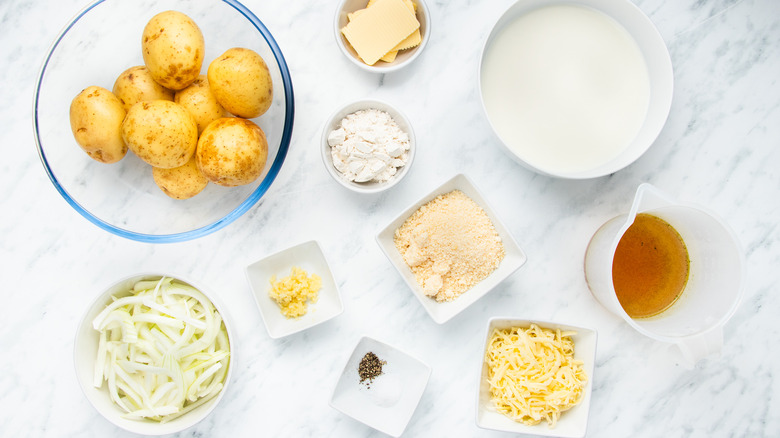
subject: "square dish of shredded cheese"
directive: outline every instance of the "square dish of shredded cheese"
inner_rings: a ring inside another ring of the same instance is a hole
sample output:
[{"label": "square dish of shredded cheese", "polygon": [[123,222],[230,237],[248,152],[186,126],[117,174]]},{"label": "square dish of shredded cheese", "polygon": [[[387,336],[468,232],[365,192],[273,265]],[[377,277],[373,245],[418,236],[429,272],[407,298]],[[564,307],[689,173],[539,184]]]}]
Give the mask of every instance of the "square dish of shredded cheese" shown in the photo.
[{"label": "square dish of shredded cheese", "polygon": [[542,328],[534,323],[527,327],[494,328],[488,341],[484,360],[487,366],[487,376],[490,389],[490,397],[496,411],[519,423],[527,425],[535,425],[545,420],[550,428],[554,428],[562,413],[577,405],[582,399],[583,393],[588,381],[582,361],[574,359],[574,343],[571,337],[577,333],[571,331],[567,332]]}]

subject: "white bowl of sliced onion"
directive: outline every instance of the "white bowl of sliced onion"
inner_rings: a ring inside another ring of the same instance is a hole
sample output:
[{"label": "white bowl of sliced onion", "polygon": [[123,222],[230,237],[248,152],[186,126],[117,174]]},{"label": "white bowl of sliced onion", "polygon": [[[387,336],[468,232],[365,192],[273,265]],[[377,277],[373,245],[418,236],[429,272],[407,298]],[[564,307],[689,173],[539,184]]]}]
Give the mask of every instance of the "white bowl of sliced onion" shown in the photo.
[{"label": "white bowl of sliced onion", "polygon": [[207,416],[221,400],[232,375],[233,355],[231,327],[224,310],[204,288],[180,277],[152,273],[133,275],[112,285],[98,296],[86,313],[77,332],[74,347],[74,356],[77,378],[86,397],[100,414],[116,426],[131,432],[146,435],[172,434],[193,426]]}]

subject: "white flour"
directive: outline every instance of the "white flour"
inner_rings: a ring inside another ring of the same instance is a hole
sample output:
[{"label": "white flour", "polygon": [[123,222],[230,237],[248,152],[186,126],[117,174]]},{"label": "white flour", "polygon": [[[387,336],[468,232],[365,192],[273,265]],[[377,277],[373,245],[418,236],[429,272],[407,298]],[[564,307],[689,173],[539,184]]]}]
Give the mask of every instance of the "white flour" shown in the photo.
[{"label": "white flour", "polygon": [[328,136],[328,143],[331,148],[331,155],[334,166],[346,180],[358,182],[366,182],[370,181],[385,182],[397,173],[398,169],[406,164],[410,147],[408,134],[401,129],[388,113],[374,109],[366,109],[347,115],[341,122],[339,128],[330,132]]}]

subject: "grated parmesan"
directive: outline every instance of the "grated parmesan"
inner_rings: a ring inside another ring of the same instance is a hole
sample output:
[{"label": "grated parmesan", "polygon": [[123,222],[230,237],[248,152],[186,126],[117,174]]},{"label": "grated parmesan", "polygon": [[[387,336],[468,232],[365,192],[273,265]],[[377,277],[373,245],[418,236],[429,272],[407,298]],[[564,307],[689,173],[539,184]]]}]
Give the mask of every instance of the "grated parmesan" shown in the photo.
[{"label": "grated parmesan", "polygon": [[491,397],[497,411],[518,422],[528,425],[534,425],[546,420],[550,428],[554,427],[562,412],[574,407],[580,401],[583,390],[588,380],[581,361],[574,359],[574,343],[571,337],[576,332],[565,332],[540,328],[532,323],[529,328],[516,327],[505,329],[494,329],[489,340],[485,358],[488,369],[488,379]]},{"label": "grated parmesan", "polygon": [[453,300],[485,278],[497,268],[505,255],[503,243],[490,219],[482,208],[459,189],[439,196],[419,208],[395,231],[394,244],[415,276],[416,281],[422,288],[424,293],[440,302]]},{"label": "grated parmesan", "polygon": [[271,289],[269,291],[269,296],[277,302],[283,315],[289,318],[296,318],[304,315],[307,311],[307,301],[314,303],[318,300],[318,292],[321,287],[321,278],[315,274],[308,275],[305,270],[298,267],[293,267],[291,271],[291,275],[283,278],[277,281],[276,276],[272,276],[270,280]]}]

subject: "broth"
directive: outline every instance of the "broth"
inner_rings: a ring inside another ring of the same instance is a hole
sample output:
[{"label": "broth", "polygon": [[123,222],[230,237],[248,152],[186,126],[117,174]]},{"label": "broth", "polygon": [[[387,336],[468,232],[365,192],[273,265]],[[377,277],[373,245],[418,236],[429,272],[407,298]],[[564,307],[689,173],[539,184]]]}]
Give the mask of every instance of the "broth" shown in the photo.
[{"label": "broth", "polygon": [[687,248],[681,236],[671,225],[662,219],[649,214],[639,213],[619,242],[614,256],[612,272],[614,288],[619,302],[628,315],[633,318],[644,318],[654,316],[668,309],[681,295],[687,283],[690,266],[690,262]]}]

